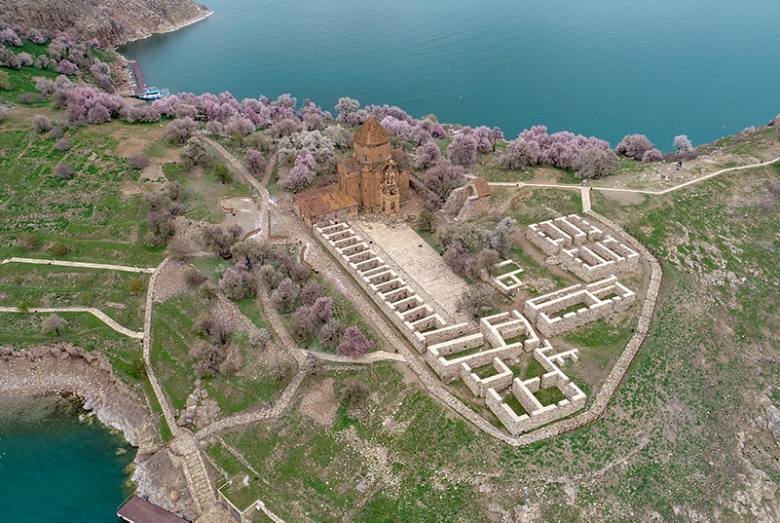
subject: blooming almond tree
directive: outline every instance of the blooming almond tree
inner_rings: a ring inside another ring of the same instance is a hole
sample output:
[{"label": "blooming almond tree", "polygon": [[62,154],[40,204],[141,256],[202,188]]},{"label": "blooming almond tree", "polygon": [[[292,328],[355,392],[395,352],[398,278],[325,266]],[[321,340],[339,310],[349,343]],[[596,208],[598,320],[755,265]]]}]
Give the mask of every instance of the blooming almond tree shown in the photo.
[{"label": "blooming almond tree", "polygon": [[354,359],[359,359],[363,357],[368,349],[371,345],[371,343],[360,330],[357,326],[349,326],[344,332],[342,341],[338,346],[336,350],[340,354],[352,357]]}]

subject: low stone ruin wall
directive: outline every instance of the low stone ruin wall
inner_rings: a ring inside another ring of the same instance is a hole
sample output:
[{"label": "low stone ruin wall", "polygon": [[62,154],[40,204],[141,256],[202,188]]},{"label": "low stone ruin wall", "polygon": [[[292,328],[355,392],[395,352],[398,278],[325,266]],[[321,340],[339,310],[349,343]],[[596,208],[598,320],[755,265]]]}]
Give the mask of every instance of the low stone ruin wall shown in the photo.
[{"label": "low stone ruin wall", "polygon": [[[586,395],[560,369],[566,358],[577,359],[577,349],[557,354],[546,339],[543,347],[534,350],[534,357],[546,371],[544,375],[525,380],[515,378],[512,382],[511,393],[526,411],[519,415],[503,399],[499,393],[500,388],[489,387],[485,390],[486,404],[513,436],[533,429],[574,413],[585,406]],[[534,394],[540,390],[555,387],[566,397],[555,404],[542,405]]]},{"label": "low stone ruin wall", "polygon": [[[612,276],[603,280],[586,285],[578,284],[525,301],[524,314],[531,322],[535,324],[540,333],[547,337],[554,337],[590,322],[610,315],[618,311],[626,309],[636,298],[636,294],[618,282],[616,276]],[[559,313],[579,304],[583,305],[574,311],[564,312],[561,316]]]},{"label": "low stone ruin wall", "polygon": [[447,322],[419,297],[410,286],[390,268],[346,222],[335,224],[331,223],[313,227],[315,236],[335,257],[395,325],[402,331],[417,350],[422,353],[427,348],[426,332],[447,328]]}]

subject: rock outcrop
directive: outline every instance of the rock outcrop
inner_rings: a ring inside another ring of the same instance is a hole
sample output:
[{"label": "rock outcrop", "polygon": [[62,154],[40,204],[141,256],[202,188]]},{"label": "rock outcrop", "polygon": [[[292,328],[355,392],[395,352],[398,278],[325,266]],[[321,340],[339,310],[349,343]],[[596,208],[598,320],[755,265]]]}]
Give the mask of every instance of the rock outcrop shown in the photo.
[{"label": "rock outcrop", "polygon": [[4,22],[26,30],[32,27],[44,31],[52,31],[59,30],[67,32],[78,39],[87,41],[96,38],[105,46],[116,46],[157,33],[172,31],[208,16],[211,12],[206,7],[191,0],[0,0],[0,10]]}]

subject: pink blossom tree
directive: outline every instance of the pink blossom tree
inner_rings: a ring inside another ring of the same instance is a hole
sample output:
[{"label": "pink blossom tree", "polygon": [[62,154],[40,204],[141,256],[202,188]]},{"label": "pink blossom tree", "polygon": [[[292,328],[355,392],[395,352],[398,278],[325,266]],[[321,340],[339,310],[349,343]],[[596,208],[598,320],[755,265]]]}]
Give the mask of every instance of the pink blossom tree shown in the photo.
[{"label": "pink blossom tree", "polygon": [[528,141],[519,137],[517,139],[510,141],[507,147],[506,152],[499,157],[499,163],[502,168],[507,169],[525,169],[538,163],[540,155],[540,148],[538,143],[533,141]]},{"label": "pink blossom tree", "polygon": [[642,163],[651,163],[658,162],[663,160],[663,154],[657,149],[653,148],[645,152],[642,157]]},{"label": "pink blossom tree", "polygon": [[298,156],[295,161],[295,165],[286,178],[280,182],[281,186],[291,191],[296,192],[303,189],[313,181],[315,175],[313,169],[316,163],[311,153],[303,153]]},{"label": "pink blossom tree", "polygon": [[476,159],[477,145],[478,147],[477,137],[471,133],[462,131],[455,136],[447,149],[447,155],[449,159],[453,164],[463,166],[471,165]]},{"label": "pink blossom tree", "polygon": [[255,175],[259,175],[263,173],[266,166],[266,160],[264,154],[254,149],[247,149],[244,159],[244,162],[250,172]]},{"label": "pink blossom tree", "polygon": [[445,202],[452,190],[462,185],[465,180],[463,169],[458,166],[453,165],[449,160],[443,159],[427,171],[423,184],[430,191],[439,199],[438,206],[441,206]]},{"label": "pink blossom tree", "polygon": [[78,66],[67,59],[64,59],[59,62],[59,65],[54,70],[63,74],[71,76],[77,74],[79,70]]},{"label": "pink blossom tree", "polygon": [[174,143],[184,143],[194,134],[197,128],[195,121],[192,118],[186,117],[185,118],[177,119],[170,122],[166,128],[166,136],[168,140]]},{"label": "pink blossom tree", "polygon": [[370,347],[371,343],[360,330],[357,326],[349,326],[344,332],[342,342],[338,345],[336,350],[340,354],[352,357],[354,359],[358,359],[362,358]]},{"label": "pink blossom tree", "polygon": [[439,162],[442,157],[440,149],[436,143],[429,141],[418,147],[416,151],[416,155],[414,163],[414,167],[418,169],[426,169]]},{"label": "pink blossom tree", "polygon": [[654,146],[645,135],[637,134],[632,134],[624,137],[614,150],[618,155],[637,160],[641,160],[646,152],[654,148]]}]

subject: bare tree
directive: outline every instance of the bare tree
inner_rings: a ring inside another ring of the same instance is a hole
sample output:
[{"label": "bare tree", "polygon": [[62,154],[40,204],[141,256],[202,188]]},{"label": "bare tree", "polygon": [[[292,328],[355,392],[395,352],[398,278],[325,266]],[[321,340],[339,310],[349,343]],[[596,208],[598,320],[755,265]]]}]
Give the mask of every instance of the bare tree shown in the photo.
[{"label": "bare tree", "polygon": [[63,318],[56,314],[53,314],[43,319],[41,323],[41,328],[44,333],[51,333],[57,336],[61,335],[68,322]]}]

